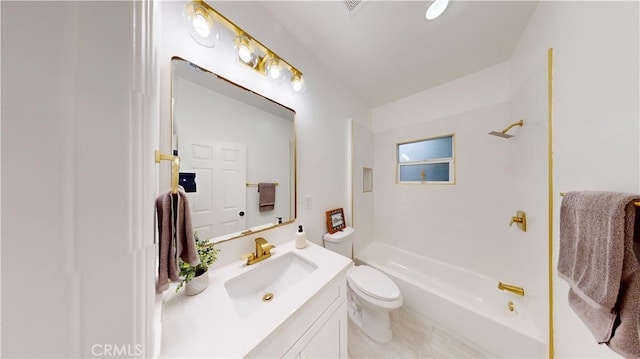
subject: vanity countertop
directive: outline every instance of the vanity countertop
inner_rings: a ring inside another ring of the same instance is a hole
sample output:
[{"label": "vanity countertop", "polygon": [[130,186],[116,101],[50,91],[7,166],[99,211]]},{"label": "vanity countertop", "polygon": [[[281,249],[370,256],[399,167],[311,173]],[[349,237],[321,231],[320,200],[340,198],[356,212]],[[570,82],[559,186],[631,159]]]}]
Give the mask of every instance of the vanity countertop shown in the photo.
[{"label": "vanity countertop", "polygon": [[[168,290],[172,291],[165,300],[162,319],[162,330],[161,357],[216,357],[237,358],[245,356],[338,275],[346,271],[352,264],[351,260],[310,242],[302,249],[296,249],[293,240],[280,244],[271,250],[272,256],[248,267],[243,260],[238,260],[222,267],[209,271],[209,286],[201,293],[194,296],[186,296],[183,289],[176,294],[174,285]],[[276,298],[249,315],[241,315],[227,292],[225,285],[226,281],[284,255],[289,252],[293,252],[318,266],[305,280],[296,283],[283,294],[284,298]]]}]

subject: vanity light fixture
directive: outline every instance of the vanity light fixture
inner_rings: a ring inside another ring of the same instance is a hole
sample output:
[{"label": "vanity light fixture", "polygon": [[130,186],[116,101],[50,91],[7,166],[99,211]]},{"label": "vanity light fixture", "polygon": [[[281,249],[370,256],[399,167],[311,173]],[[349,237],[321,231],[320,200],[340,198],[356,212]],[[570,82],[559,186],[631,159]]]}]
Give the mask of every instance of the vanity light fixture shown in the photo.
[{"label": "vanity light fixture", "polygon": [[[234,37],[234,46],[238,55],[239,62],[251,68],[272,80],[278,81],[282,78],[286,78],[286,72],[291,74],[290,80],[294,93],[298,94],[302,92],[305,87],[302,73],[239,27],[215,10],[202,0],[193,0],[185,6],[183,15],[187,21],[190,34],[196,41],[204,46],[213,47],[219,36],[216,25],[221,25],[233,33]],[[215,40],[212,45],[209,40],[212,36]]]},{"label": "vanity light fixture", "polygon": [[189,29],[189,33],[194,40],[205,47],[214,47],[219,39],[219,31],[212,17],[206,7],[201,4],[194,2],[190,2],[183,9],[183,18],[185,19],[187,28]]},{"label": "vanity light fixture", "polygon": [[425,14],[425,18],[428,20],[432,20],[438,17],[445,11],[448,6],[449,0],[435,0],[428,8]]}]

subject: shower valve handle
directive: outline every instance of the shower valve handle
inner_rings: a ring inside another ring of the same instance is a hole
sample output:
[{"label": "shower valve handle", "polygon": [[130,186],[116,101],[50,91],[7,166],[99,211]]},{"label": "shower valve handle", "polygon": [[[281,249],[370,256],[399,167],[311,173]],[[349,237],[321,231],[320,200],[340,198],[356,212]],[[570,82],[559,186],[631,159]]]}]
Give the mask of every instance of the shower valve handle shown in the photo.
[{"label": "shower valve handle", "polygon": [[510,226],[511,227],[515,222],[521,230],[525,232],[526,232],[526,215],[524,211],[518,210],[516,216],[511,217]]}]

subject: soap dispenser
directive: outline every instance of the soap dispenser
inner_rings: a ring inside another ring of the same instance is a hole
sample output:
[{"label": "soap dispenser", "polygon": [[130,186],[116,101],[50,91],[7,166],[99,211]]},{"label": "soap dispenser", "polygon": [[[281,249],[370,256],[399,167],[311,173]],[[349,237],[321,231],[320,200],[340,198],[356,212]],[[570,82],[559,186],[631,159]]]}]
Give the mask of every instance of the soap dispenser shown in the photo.
[{"label": "soap dispenser", "polygon": [[303,229],[303,225],[298,225],[298,230],[295,235],[295,242],[296,248],[301,249],[306,247],[306,234]]}]

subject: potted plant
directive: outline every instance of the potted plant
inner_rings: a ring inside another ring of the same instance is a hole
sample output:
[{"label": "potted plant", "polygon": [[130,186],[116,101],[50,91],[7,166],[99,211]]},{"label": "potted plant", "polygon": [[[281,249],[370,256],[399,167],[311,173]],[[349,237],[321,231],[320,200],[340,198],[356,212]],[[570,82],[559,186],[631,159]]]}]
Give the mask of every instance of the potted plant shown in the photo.
[{"label": "potted plant", "polygon": [[208,286],[208,267],[216,260],[219,249],[214,248],[213,244],[209,243],[208,239],[204,240],[200,240],[197,232],[194,232],[195,242],[200,259],[200,264],[193,266],[180,260],[179,263],[180,277],[182,278],[176,289],[176,293],[184,286],[186,285],[185,291],[187,295],[194,295],[203,291]]}]

